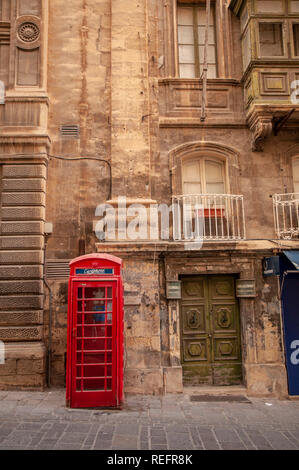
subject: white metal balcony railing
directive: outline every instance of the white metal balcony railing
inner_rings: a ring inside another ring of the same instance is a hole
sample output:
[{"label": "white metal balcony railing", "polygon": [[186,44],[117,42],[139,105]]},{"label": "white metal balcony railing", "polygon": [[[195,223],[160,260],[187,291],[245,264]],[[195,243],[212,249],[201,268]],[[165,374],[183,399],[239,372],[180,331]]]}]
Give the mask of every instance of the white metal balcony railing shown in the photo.
[{"label": "white metal balcony railing", "polygon": [[273,206],[275,227],[275,231],[279,239],[287,239],[298,238],[299,234],[299,216],[298,212],[299,208],[299,193],[288,193],[284,194],[277,194],[273,195]]},{"label": "white metal balcony railing", "polygon": [[179,241],[184,240],[188,241],[198,239],[217,241],[241,240],[246,238],[243,195],[219,194],[199,194],[195,195],[173,196],[173,239]]}]

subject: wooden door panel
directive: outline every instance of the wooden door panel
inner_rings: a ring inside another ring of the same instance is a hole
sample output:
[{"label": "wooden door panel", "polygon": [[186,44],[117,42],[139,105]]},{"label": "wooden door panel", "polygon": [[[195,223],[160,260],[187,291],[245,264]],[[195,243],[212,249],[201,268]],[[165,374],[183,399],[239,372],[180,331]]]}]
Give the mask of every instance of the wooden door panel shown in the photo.
[{"label": "wooden door panel", "polygon": [[241,383],[242,371],[240,344],[238,301],[235,297],[235,285],[234,276],[205,276],[191,277],[182,281],[181,321],[181,353],[184,382],[192,385],[203,384],[227,385]]}]

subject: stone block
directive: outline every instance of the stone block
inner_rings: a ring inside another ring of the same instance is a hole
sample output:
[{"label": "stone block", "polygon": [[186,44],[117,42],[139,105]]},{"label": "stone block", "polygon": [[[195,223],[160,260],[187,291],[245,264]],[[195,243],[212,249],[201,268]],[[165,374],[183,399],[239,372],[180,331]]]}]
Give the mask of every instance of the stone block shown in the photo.
[{"label": "stone block", "polygon": [[45,179],[41,178],[27,178],[23,179],[3,179],[3,191],[7,192],[16,191],[45,191],[46,187],[46,183]]},{"label": "stone block", "polygon": [[183,391],[182,371],[182,367],[180,366],[176,366],[178,367],[169,367],[163,368],[164,386],[164,392],[167,393],[182,393]]},{"label": "stone block", "polygon": [[1,225],[2,229],[2,233],[3,235],[8,234],[42,234],[44,230],[44,223],[41,221],[29,221],[13,222],[3,221]]},{"label": "stone block", "polygon": [[[22,265],[20,266],[0,266],[0,279],[20,279],[25,278],[23,279],[38,278],[42,278],[43,274],[43,267],[40,265],[35,266],[27,265]],[[1,258],[1,254],[0,252],[0,256]]]},{"label": "stone block", "polygon": [[40,251],[26,251],[0,251],[0,264],[7,264],[11,265],[18,264],[42,264],[43,260],[43,253],[40,249]]},{"label": "stone block", "polygon": [[0,326],[21,326],[33,324],[35,325],[43,323],[43,311],[28,311],[4,312],[0,311]]},{"label": "stone block", "polygon": [[38,249],[38,248],[42,249],[44,244],[44,238],[42,235],[38,236],[31,236],[25,235],[27,236],[0,236],[0,249]]},{"label": "stone block", "polygon": [[43,330],[42,326],[22,326],[20,327],[0,327],[0,340],[5,341],[3,342],[10,341],[32,341],[36,340],[37,341],[42,339],[43,334]]},{"label": "stone block", "polygon": [[45,210],[43,206],[36,206],[30,207],[24,206],[18,207],[13,206],[9,207],[2,207],[2,220],[44,220],[45,218]]},{"label": "stone block", "polygon": [[0,310],[4,310],[8,309],[15,310],[22,308],[27,309],[43,309],[43,296],[39,295],[17,296],[10,295],[12,296],[2,296],[0,299]]},{"label": "stone block", "polygon": [[288,397],[288,392],[286,370],[284,364],[245,364],[246,380],[247,392],[248,396],[254,396],[258,397],[269,396],[276,397],[282,399]]},{"label": "stone block", "polygon": [[125,369],[124,374],[124,392],[127,393],[146,394],[159,395],[163,394],[163,371],[160,367],[155,369]]},{"label": "stone block", "polygon": [[24,165],[10,165],[8,164],[3,166],[3,178],[35,178],[39,177],[46,178],[46,166],[38,164]]},{"label": "stone block", "polygon": [[3,206],[12,205],[16,206],[29,205],[38,205],[45,206],[45,192],[12,192],[8,193],[2,193],[2,202]]},{"label": "stone block", "polygon": [[17,293],[19,294],[23,293],[30,294],[43,294],[43,282],[36,280],[33,281],[29,280],[23,280],[21,281],[0,281],[0,295],[4,295]]}]

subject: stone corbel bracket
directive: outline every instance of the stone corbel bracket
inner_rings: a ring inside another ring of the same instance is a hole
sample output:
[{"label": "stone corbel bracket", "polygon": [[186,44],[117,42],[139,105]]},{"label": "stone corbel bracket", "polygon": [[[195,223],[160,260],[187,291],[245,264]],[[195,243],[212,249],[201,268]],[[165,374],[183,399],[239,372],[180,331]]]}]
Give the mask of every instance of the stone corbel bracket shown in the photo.
[{"label": "stone corbel bracket", "polygon": [[273,126],[273,113],[265,111],[260,111],[254,110],[251,114],[247,119],[248,124],[250,129],[252,133],[252,151],[257,152],[263,152],[264,148],[265,140],[272,134]]}]

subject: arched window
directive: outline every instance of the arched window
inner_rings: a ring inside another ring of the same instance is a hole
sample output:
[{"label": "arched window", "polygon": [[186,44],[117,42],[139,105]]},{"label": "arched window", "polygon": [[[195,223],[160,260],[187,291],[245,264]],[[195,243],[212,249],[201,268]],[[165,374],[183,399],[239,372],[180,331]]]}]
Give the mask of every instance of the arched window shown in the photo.
[{"label": "arched window", "polygon": [[199,194],[226,194],[225,175],[225,166],[223,161],[209,157],[201,157],[194,159],[189,159],[183,162],[182,171],[182,189],[184,195]]},{"label": "arched window", "polygon": [[295,193],[299,193],[299,157],[298,157],[293,160],[293,183],[294,191]]}]

